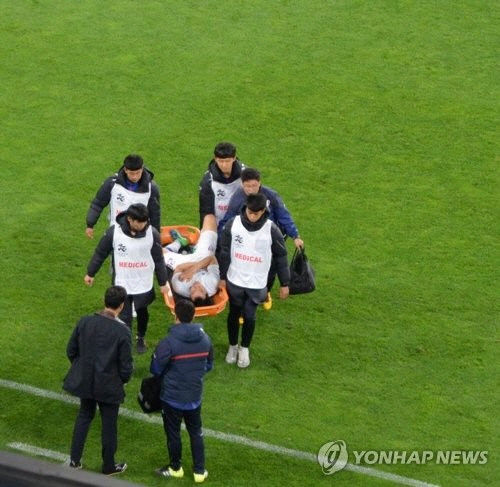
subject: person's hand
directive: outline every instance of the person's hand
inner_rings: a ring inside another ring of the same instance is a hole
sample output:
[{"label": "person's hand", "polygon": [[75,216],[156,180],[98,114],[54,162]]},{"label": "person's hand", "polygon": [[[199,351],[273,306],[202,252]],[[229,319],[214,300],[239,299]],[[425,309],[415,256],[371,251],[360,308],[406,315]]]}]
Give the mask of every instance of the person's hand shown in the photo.
[{"label": "person's hand", "polygon": [[188,281],[193,278],[194,274],[195,274],[196,270],[194,267],[190,267],[185,269],[180,273],[179,278],[181,281]]},{"label": "person's hand", "polygon": [[90,277],[89,275],[85,275],[84,279],[84,283],[88,286],[92,286],[94,281],[94,277]]},{"label": "person's hand", "polygon": [[174,270],[175,273],[181,273],[192,266],[194,264],[189,262],[185,262],[176,266]]},{"label": "person's hand", "polygon": [[304,248],[304,244],[303,240],[299,237],[298,237],[294,239],[294,243],[296,248],[298,249],[302,249]]},{"label": "person's hand", "polygon": [[279,295],[280,299],[284,299],[288,298],[289,294],[289,287],[287,286],[282,286],[284,287],[280,287],[279,291]]},{"label": "person's hand", "polygon": [[94,237],[94,229],[89,227],[87,227],[85,232],[87,237],[90,239],[93,239]]}]

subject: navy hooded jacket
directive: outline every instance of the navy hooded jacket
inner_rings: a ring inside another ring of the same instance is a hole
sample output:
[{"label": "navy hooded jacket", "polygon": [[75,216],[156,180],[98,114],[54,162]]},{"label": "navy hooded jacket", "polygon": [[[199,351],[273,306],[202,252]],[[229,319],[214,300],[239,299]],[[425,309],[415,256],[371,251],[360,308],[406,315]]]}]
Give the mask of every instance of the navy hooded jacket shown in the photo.
[{"label": "navy hooded jacket", "polygon": [[[275,223],[280,229],[284,236],[288,236],[294,239],[299,237],[299,232],[295,223],[290,213],[279,194],[274,190],[266,186],[261,185],[259,191],[267,197],[267,208],[269,211],[269,219]],[[218,224],[218,234],[220,235],[225,224],[231,219],[239,214],[246,203],[247,196],[243,188],[239,188],[233,195],[230,200],[228,209],[225,215]]]},{"label": "navy hooded jacket", "polygon": [[163,402],[179,404],[201,403],[204,374],[213,368],[214,355],[212,343],[200,324],[196,323],[180,323],[172,326],[167,336],[159,342],[151,359],[150,372],[156,376],[162,376],[162,381],[160,398]]}]

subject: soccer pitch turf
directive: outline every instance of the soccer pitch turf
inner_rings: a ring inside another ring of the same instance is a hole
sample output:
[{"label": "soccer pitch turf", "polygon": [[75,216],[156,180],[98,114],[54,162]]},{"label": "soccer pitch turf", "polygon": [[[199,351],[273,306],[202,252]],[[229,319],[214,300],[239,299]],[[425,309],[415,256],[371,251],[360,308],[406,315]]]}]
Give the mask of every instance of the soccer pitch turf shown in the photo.
[{"label": "soccer pitch turf", "polygon": [[[392,1],[164,2],[151,1],[7,2],[3,0],[1,113],[3,233],[0,246],[3,265],[1,303],[2,353],[0,357],[0,450],[22,445],[60,455],[67,455],[76,407],[60,386],[68,365],[64,347],[79,316],[98,310],[109,276],[103,267],[91,289],[82,284],[87,263],[97,242],[84,237],[85,217],[89,202],[104,179],[118,169],[127,153],[141,153],[161,189],[162,224],[198,224],[197,188],[217,141],[235,142],[240,159],[261,171],[264,184],[278,190],[294,217],[317,275],[317,291],[280,302],[275,288],[273,310],[259,310],[250,368],[244,371],[223,363],[227,345],[225,313],[202,321],[216,348],[216,367],[206,378],[203,411],[210,485],[405,485],[480,486],[498,483],[498,400],[499,246],[498,211],[499,163],[498,2],[396,2]],[[149,486],[164,485],[153,470],[166,462],[164,433],[156,420],[146,421],[135,400],[140,381],[148,372],[149,354],[137,357],[119,425],[119,457],[131,464],[123,479]],[[357,466],[354,452],[488,452],[487,462],[446,464],[433,461],[380,464],[365,455]],[[315,458],[323,445],[342,440],[349,449],[349,467],[326,474]],[[162,338],[172,318],[159,297],[152,305],[148,342],[150,349]],[[95,423],[88,439],[83,461],[89,470],[100,470],[99,427]],[[104,215],[96,228],[96,236],[106,228]],[[191,467],[185,441],[186,467]]]}]

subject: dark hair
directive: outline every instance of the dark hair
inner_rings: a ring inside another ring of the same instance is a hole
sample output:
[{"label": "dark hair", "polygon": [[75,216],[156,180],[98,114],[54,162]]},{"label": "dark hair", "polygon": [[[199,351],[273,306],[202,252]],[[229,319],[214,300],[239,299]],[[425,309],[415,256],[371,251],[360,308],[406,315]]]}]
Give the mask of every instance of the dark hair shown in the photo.
[{"label": "dark hair", "polygon": [[265,195],[261,193],[257,193],[255,194],[251,194],[247,196],[246,203],[246,207],[251,211],[255,212],[260,211],[265,209],[267,205],[267,199]]},{"label": "dark hair", "polygon": [[148,221],[149,217],[149,213],[148,209],[145,205],[140,203],[130,205],[126,212],[128,217],[132,219],[137,221],[142,222]]},{"label": "dark hair", "polygon": [[213,298],[207,295],[205,298],[198,298],[194,300],[193,301],[195,307],[205,306],[209,306],[213,304]]},{"label": "dark hair", "polygon": [[241,173],[241,181],[243,182],[251,180],[255,180],[260,181],[260,177],[261,177],[260,173],[257,169],[251,168],[244,168]]},{"label": "dark hair", "polygon": [[222,159],[234,157],[236,156],[236,146],[228,142],[221,142],[215,146],[214,153],[215,157],[221,158]]},{"label": "dark hair", "polygon": [[105,307],[110,308],[114,310],[119,309],[120,305],[124,303],[127,296],[127,293],[124,287],[120,286],[112,286],[107,289],[105,293],[104,300]]},{"label": "dark hair", "polygon": [[190,323],[194,317],[195,311],[195,307],[192,301],[185,299],[178,299],[175,304],[175,314],[180,322],[185,323]]},{"label": "dark hair", "polygon": [[134,154],[130,154],[125,158],[124,163],[124,167],[129,170],[135,171],[141,169],[144,165],[143,158],[139,155]]}]

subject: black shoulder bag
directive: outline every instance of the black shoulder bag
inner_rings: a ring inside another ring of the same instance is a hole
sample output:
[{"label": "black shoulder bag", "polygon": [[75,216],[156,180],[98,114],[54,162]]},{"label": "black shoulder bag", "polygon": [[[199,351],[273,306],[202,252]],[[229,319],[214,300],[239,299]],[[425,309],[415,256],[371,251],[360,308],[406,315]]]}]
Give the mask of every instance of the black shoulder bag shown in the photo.
[{"label": "black shoulder bag", "polygon": [[311,292],[315,290],[315,273],[305,253],[305,248],[301,249],[296,249],[290,264],[290,277],[289,292],[291,295],[296,294],[302,294]]},{"label": "black shoulder bag", "polygon": [[143,412],[148,414],[162,410],[162,407],[160,398],[161,386],[161,376],[150,376],[142,379],[140,390],[137,397],[138,402]]}]

